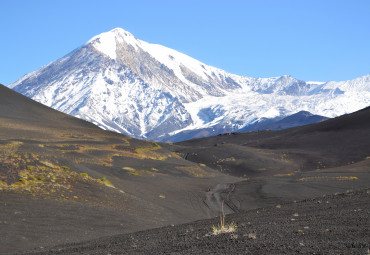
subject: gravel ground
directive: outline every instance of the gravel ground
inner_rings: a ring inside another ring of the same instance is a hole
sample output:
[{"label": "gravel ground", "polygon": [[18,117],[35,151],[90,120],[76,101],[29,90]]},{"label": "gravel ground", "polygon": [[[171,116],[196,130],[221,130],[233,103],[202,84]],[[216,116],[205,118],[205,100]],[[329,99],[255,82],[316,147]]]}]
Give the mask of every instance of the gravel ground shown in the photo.
[{"label": "gravel ground", "polygon": [[234,222],[238,225],[234,232],[213,235],[212,226],[218,224],[219,219],[204,220],[182,225],[172,226],[94,240],[92,241],[30,251],[22,254],[370,254],[370,188],[311,199],[242,212],[226,216],[226,224]]}]

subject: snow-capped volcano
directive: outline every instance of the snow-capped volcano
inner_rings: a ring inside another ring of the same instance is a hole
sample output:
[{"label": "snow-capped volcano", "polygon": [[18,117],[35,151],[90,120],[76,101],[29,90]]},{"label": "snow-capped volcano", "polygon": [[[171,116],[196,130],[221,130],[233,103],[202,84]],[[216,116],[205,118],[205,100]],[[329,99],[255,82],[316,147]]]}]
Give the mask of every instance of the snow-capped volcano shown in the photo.
[{"label": "snow-capped volcano", "polygon": [[95,123],[103,128],[123,133],[133,137],[159,141],[171,140],[171,136],[185,131],[207,129],[230,132],[239,130],[262,119],[271,118],[279,119],[303,110],[315,114],[331,117],[352,112],[370,105],[370,75],[344,82],[304,82],[289,76],[269,78],[252,78],[231,74],[219,69],[202,63],[195,59],[176,51],[157,44],[151,44],[137,39],[130,33],[120,28],[117,28],[94,37],[84,45],[65,56],[27,75],[9,86],[13,89],[33,99],[53,108]]}]

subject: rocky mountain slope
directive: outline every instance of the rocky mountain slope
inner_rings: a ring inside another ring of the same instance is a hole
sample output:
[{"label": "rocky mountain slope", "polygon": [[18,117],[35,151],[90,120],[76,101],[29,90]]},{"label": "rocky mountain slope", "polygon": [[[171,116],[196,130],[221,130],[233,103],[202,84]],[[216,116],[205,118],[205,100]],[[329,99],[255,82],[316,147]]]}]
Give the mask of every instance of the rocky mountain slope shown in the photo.
[{"label": "rocky mountain slope", "polygon": [[209,66],[181,53],[157,44],[151,44],[140,40],[121,28],[117,28],[108,32],[95,36],[85,44],[63,57],[27,75],[10,85],[11,88],[39,102],[58,110],[92,122],[103,128],[126,134],[132,137],[160,141],[170,141],[174,137],[181,137],[182,140],[192,138],[193,130],[206,130],[201,136],[245,129],[249,125],[258,123],[262,119],[273,119],[277,121],[302,110],[328,117],[333,117],[358,110],[370,105],[370,75],[348,81],[323,83],[302,81],[289,76],[266,78],[252,78],[231,74],[215,67]]}]

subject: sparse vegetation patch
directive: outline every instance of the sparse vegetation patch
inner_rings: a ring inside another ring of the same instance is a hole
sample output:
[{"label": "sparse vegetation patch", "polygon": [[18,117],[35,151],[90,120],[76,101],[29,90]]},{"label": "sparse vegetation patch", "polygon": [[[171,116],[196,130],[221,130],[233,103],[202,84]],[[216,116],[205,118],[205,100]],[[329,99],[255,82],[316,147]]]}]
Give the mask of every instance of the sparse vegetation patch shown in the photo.
[{"label": "sparse vegetation patch", "polygon": [[297,180],[302,181],[328,181],[332,180],[339,181],[347,181],[358,180],[358,177],[354,176],[338,176],[334,177],[324,176],[315,176],[311,177],[304,177]]},{"label": "sparse vegetation patch", "polygon": [[124,167],[121,169],[128,171],[129,174],[135,176],[152,175],[152,176],[159,175],[165,175],[161,173],[156,169],[154,168],[151,168],[151,170],[137,170],[131,167]]},{"label": "sparse vegetation patch", "polygon": [[86,173],[79,173],[75,171],[71,171],[70,167],[66,166],[59,166],[54,156],[31,154],[23,153],[16,151],[16,147],[13,143],[10,150],[6,149],[6,153],[0,149],[0,165],[6,174],[0,174],[0,192],[11,192],[27,194],[33,196],[48,198],[59,200],[69,200],[90,201],[98,198],[90,198],[88,190],[82,190],[90,187],[93,189],[99,189],[104,186],[116,189],[107,178],[97,179],[91,177]]},{"label": "sparse vegetation patch", "polygon": [[182,171],[183,171],[189,175],[195,177],[203,178],[206,177],[211,177],[214,175],[207,172],[201,167],[197,165],[193,165],[195,166],[180,166],[175,168]]}]

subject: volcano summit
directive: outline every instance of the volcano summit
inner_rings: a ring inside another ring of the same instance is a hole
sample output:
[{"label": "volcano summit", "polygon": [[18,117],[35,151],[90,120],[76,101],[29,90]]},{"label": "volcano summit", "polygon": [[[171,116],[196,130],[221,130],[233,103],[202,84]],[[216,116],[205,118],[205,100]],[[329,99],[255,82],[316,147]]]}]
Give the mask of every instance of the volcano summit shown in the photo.
[{"label": "volcano summit", "polygon": [[104,129],[111,130],[137,138],[158,141],[176,141],[240,130],[247,131],[249,126],[267,120],[274,122],[301,111],[308,111],[313,114],[329,117],[333,117],[358,110],[370,105],[370,75],[344,82],[305,82],[286,75],[272,78],[253,78],[236,75],[202,63],[184,54],[157,44],[151,44],[140,40],[119,27],[108,32],[95,36],[85,44],[63,57],[23,77],[9,87],[41,103],[68,114],[90,121]]}]

